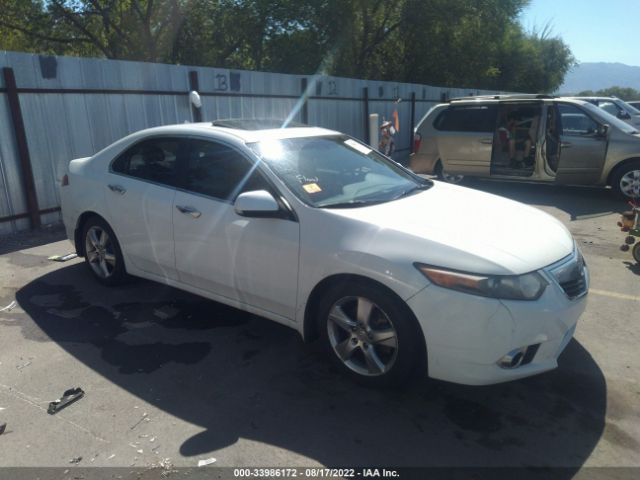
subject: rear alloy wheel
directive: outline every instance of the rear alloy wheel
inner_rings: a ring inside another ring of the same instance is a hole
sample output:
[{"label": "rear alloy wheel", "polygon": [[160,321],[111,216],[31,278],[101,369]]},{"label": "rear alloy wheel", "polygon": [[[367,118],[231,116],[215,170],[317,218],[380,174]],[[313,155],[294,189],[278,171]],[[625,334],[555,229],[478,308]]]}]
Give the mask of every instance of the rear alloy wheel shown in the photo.
[{"label": "rear alloy wheel", "polygon": [[390,386],[404,383],[419,366],[424,367],[424,354],[421,339],[422,332],[414,316],[405,304],[380,287],[366,284],[351,283],[333,287],[323,297],[319,310],[321,333],[331,360],[344,372],[361,383],[373,386]]},{"label": "rear alloy wheel", "polygon": [[445,171],[443,166],[441,162],[438,162],[436,169],[437,178],[448,183],[455,184],[461,184],[465,179],[464,175],[460,174],[450,174]]},{"label": "rear alloy wheel", "polygon": [[115,285],[121,283],[126,276],[123,257],[115,235],[110,227],[102,220],[97,217],[88,220],[83,231],[85,261],[86,263],[97,280],[106,285]]},{"label": "rear alloy wheel", "polygon": [[640,198],[640,161],[636,161],[630,162],[620,167],[614,172],[611,183],[613,188],[619,196],[625,199]]}]

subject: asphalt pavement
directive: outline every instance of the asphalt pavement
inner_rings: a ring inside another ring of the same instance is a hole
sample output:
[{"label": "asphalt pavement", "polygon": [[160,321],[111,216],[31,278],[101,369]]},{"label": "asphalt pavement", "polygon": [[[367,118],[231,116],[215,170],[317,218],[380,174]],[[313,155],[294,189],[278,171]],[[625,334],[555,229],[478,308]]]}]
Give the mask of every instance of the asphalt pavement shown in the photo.
[{"label": "asphalt pavement", "polygon": [[[471,187],[512,198],[543,209],[566,224],[581,246],[592,276],[587,309],[556,370],[524,380],[487,387],[469,387],[424,379],[401,391],[381,391],[359,387],[333,369],[318,344],[304,344],[295,331],[262,318],[155,283],[138,279],[118,288],[105,288],[94,281],[80,258],[58,263],[47,258],[73,251],[60,227],[0,240],[0,423],[8,424],[0,437],[0,467],[59,467],[67,470],[82,467],[195,467],[199,460],[217,459],[208,469],[224,466],[406,466],[566,467],[562,476],[610,471],[583,467],[640,467],[640,333],[640,265],[619,248],[625,237],[615,224],[625,205],[603,189],[478,182]],[[73,386],[83,388],[85,396],[53,416],[47,413],[48,404]],[[457,222],[474,213],[472,204]]]}]

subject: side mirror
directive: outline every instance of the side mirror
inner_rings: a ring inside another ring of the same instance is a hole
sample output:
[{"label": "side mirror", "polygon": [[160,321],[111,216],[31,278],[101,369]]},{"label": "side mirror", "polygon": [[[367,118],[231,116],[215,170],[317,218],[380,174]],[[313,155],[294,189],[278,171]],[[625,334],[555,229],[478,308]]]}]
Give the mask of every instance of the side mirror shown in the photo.
[{"label": "side mirror", "polygon": [[607,124],[602,124],[597,127],[596,134],[599,137],[606,137],[609,129],[609,125]]},{"label": "side mirror", "polygon": [[620,111],[617,116],[619,119],[623,120],[627,120],[631,118],[631,116],[628,112],[624,111]]},{"label": "side mirror", "polygon": [[267,190],[258,190],[256,191],[244,192],[237,197],[234,206],[235,212],[239,215],[249,217],[260,217],[267,218],[280,217],[280,207],[274,197]]}]

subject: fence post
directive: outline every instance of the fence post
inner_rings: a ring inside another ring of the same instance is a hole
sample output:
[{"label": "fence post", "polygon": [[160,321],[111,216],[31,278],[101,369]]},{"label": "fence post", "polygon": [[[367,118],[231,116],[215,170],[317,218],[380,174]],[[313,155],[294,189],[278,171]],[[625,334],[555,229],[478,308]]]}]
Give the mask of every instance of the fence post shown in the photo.
[{"label": "fence post", "polygon": [[9,67],[4,67],[3,72],[11,118],[13,125],[14,132],[19,158],[22,176],[22,181],[25,192],[28,213],[32,229],[40,228],[41,224],[35,184],[22,113],[13,69]]},{"label": "fence post", "polygon": [[[190,91],[194,91],[199,92],[199,85],[198,72],[193,70],[189,72],[189,85]],[[193,105],[189,99],[190,104],[193,117],[195,122],[202,122],[203,118],[202,117],[202,110]]]},{"label": "fence post", "polygon": [[409,134],[410,136],[409,141],[410,149],[410,153],[414,153],[414,143],[413,139],[414,137],[415,117],[415,111],[416,97],[415,92],[412,92],[411,97],[411,106],[410,129]]},{"label": "fence post", "polygon": [[369,117],[369,102],[368,87],[364,87],[363,90],[364,114],[364,120],[365,142],[366,144],[370,144],[369,123],[370,122]]},{"label": "fence post", "polygon": [[303,124],[308,124],[308,102],[306,93],[307,89],[307,77],[301,79],[301,94],[303,101],[301,112],[302,120],[301,118]]}]

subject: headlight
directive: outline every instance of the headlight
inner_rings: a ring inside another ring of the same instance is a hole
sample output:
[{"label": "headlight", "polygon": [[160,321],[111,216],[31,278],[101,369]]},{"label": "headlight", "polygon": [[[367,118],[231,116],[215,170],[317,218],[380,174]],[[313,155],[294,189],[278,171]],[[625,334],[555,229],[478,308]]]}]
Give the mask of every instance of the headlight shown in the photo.
[{"label": "headlight", "polygon": [[548,284],[542,276],[535,272],[519,275],[480,275],[469,273],[453,271],[431,266],[415,263],[416,268],[432,282],[442,287],[452,289],[471,294],[495,298],[515,300],[536,300],[541,296]]}]

